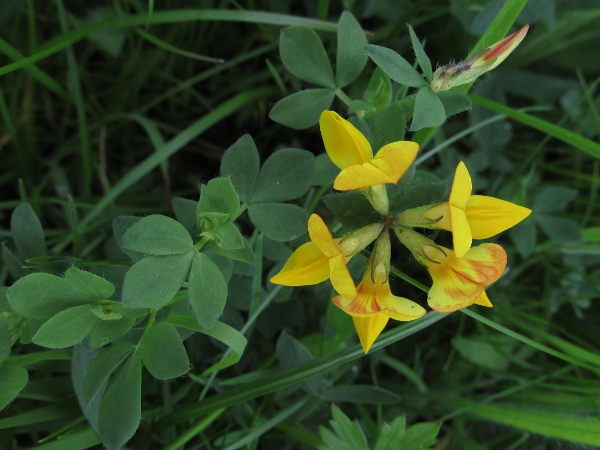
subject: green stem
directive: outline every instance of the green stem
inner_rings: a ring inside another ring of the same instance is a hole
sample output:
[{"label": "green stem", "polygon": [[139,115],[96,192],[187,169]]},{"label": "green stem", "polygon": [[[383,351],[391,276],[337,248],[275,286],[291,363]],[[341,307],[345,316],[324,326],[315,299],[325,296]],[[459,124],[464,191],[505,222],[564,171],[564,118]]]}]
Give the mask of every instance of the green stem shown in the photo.
[{"label": "green stem", "polygon": [[201,238],[201,240],[197,242],[194,246],[194,250],[198,252],[209,242],[206,238]]},{"label": "green stem", "polygon": [[151,328],[155,322],[158,309],[153,309],[148,320],[148,322],[138,343],[136,346],[136,350],[138,348],[140,344],[143,340],[145,336]]},{"label": "green stem", "polygon": [[349,107],[352,100],[341,88],[338,88],[334,91],[336,96],[337,97],[348,107]]}]

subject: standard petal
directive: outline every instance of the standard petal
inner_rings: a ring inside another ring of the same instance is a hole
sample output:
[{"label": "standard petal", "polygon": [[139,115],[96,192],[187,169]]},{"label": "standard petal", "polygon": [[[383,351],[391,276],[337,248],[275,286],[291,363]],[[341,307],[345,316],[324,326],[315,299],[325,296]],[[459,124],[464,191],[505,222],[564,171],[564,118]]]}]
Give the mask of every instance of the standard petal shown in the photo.
[{"label": "standard petal", "polygon": [[454,254],[450,253],[446,263],[453,271],[472,281],[486,286],[496,281],[503,273],[507,263],[507,257],[506,253],[502,247],[496,244],[487,243],[479,245],[470,249],[464,257],[458,258]]},{"label": "standard petal", "polygon": [[365,136],[349,122],[333,111],[324,111],[321,115],[319,122],[323,140],[326,151],[332,162],[341,169],[354,165],[360,165],[371,160],[373,157],[371,146]]},{"label": "standard petal", "polygon": [[329,263],[327,257],[311,242],[307,242],[301,246],[292,254],[279,273],[274,276],[270,279],[271,283],[289,286],[296,286],[311,285],[321,283],[329,278]]},{"label": "standard petal", "polygon": [[387,145],[382,148],[373,159],[360,165],[349,166],[341,171],[334,183],[334,188],[341,191],[357,189],[382,184],[396,184],[410,166],[414,160],[418,151],[419,147],[417,143],[406,141],[399,141]]},{"label": "standard petal", "polygon": [[472,191],[472,183],[470,175],[464,163],[460,161],[456,169],[453,183],[449,199],[450,204],[464,210]]},{"label": "standard petal", "polygon": [[486,239],[506,230],[512,227],[523,220],[530,215],[531,210],[507,201],[492,197],[477,195],[472,195],[467,202],[465,212],[474,239]]},{"label": "standard petal", "polygon": [[432,270],[431,274],[434,281],[428,293],[428,305],[437,312],[442,313],[449,313],[469,306],[480,296],[483,289],[483,285],[475,283],[459,274],[447,272],[434,274]]},{"label": "standard petal", "polygon": [[493,306],[486,293],[485,289],[480,296],[474,303],[475,304],[487,307],[493,307]]},{"label": "standard petal", "polygon": [[389,319],[388,317],[382,314],[378,314],[367,317],[353,317],[354,324],[363,349],[366,355],[376,339],[384,329]]},{"label": "standard petal", "polygon": [[469,224],[464,210],[455,206],[450,204],[449,209],[450,213],[451,231],[452,229],[454,251],[459,258],[465,255],[471,247],[472,243],[472,236]]}]

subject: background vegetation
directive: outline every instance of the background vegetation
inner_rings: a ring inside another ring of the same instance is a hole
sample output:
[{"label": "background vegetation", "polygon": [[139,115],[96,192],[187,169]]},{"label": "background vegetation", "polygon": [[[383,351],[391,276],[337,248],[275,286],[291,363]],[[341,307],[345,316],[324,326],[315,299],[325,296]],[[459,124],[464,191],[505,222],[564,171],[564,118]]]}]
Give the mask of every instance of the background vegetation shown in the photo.
[{"label": "background vegetation", "polygon": [[[317,126],[298,131],[270,120],[269,113],[276,101],[311,85],[298,80],[284,68],[278,52],[280,29],[294,24],[315,28],[335,62],[337,22],[343,10],[349,10],[368,33],[369,42],[394,49],[412,63],[414,59],[406,23],[412,24],[434,65],[465,58],[504,7],[516,15],[515,27],[530,23],[530,33],[509,59],[471,88],[473,108],[449,119],[442,127],[406,133],[406,138],[422,144],[417,174],[423,180],[449,180],[459,159],[466,160],[474,180],[474,191],[518,202],[534,210],[531,217],[500,239],[509,254],[509,272],[489,290],[494,309],[473,308],[443,316],[432,314],[413,324],[389,326],[366,357],[358,347],[350,319],[330,304],[331,285],[297,289],[276,288],[267,281],[300,242],[281,243],[263,236],[245,213],[237,219],[258,260],[254,273],[230,268],[229,297],[222,321],[245,333],[248,343],[239,363],[220,371],[204,372],[223,357],[226,348],[200,333],[185,341],[192,368],[188,374],[166,383],[144,371],[141,424],[129,448],[337,448],[364,448],[360,431],[333,404],[359,424],[371,448],[424,448],[432,446],[440,423],[436,449],[580,448],[600,445],[600,374],[599,337],[600,257],[599,146],[600,9],[594,0],[463,0],[251,1],[119,0],[99,2],[4,0],[0,4],[0,151],[2,156],[0,234],[4,246],[0,283],[8,287],[27,270],[61,273],[75,263],[88,269],[114,263],[129,264],[113,236],[113,218],[125,215],[174,214],[170,201],[175,197],[198,201],[199,186],[219,175],[222,154],[244,134],[253,136],[262,162],[279,147],[294,147],[324,153]],[[84,351],[46,350],[14,341],[9,341],[9,359],[27,367],[30,380],[17,399],[0,413],[0,448],[97,449],[101,442],[81,411],[74,388],[85,372]],[[29,202],[43,225],[49,258],[15,262],[11,213],[21,202]],[[332,219],[319,199],[331,189],[326,166],[317,164],[317,175],[298,205]],[[345,90],[350,99],[361,99],[376,66],[370,61],[360,77]],[[410,277],[423,278],[406,253],[396,250],[395,266]],[[392,290],[414,300],[425,298],[419,288],[397,278]],[[338,95],[330,108],[344,114],[348,109]]]}]

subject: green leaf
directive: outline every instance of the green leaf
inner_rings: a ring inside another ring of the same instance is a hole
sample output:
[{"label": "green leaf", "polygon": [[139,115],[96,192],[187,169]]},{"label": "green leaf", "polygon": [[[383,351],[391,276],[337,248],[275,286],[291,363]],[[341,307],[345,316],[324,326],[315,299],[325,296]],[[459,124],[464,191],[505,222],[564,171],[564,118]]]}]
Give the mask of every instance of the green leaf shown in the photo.
[{"label": "green leaf", "polygon": [[142,259],[132,266],[125,277],[122,296],[123,302],[134,308],[160,308],[170,301],[177,293],[186,279],[189,271],[194,252],[183,253],[183,254],[163,256],[153,256]]},{"label": "green leaf", "polygon": [[251,198],[249,203],[281,202],[298,198],[307,192],[315,175],[315,159],[313,154],[305,150],[290,148],[284,148],[273,153],[264,163],[258,175]]},{"label": "green leaf", "polygon": [[325,110],[329,109],[334,99],[335,95],[334,91],[330,89],[307,89],[292,94],[278,101],[271,110],[269,114],[269,118],[276,122],[294,129],[299,130],[308,128],[318,123],[321,113]]},{"label": "green leaf", "polygon": [[401,415],[388,424],[389,423],[383,423],[382,427],[375,446],[373,450],[397,450],[399,443],[405,434],[406,428],[406,416]]},{"label": "green leaf", "polygon": [[79,343],[89,334],[96,323],[98,319],[92,312],[89,305],[82,305],[64,310],[51,318],[42,325],[32,340],[35,344],[51,348],[67,348]]},{"label": "green leaf", "polygon": [[360,75],[366,64],[368,58],[365,52],[365,48],[368,44],[367,38],[359,23],[349,11],[344,11],[341,16],[338,23],[336,66],[336,79],[338,87],[343,87],[351,83]]},{"label": "green leaf", "polygon": [[206,236],[210,235],[212,239],[218,246],[220,248],[224,250],[234,250],[243,248],[244,242],[241,233],[234,223],[230,222],[220,223],[211,233],[205,233]]},{"label": "green leaf", "polygon": [[471,338],[462,336],[455,338],[452,342],[452,344],[463,358],[475,365],[481,366],[488,370],[497,371],[506,371],[510,363],[506,355],[511,354],[514,346],[515,341],[509,338],[503,339],[506,336],[494,336],[493,340],[487,337],[479,337]]},{"label": "green leaf", "polygon": [[156,378],[160,380],[172,379],[180,376],[186,373],[189,369],[189,360],[185,348],[177,331],[174,326],[166,322],[161,322],[153,325],[144,336],[139,345],[139,350],[142,361],[147,370]]},{"label": "green leaf", "polygon": [[404,188],[398,182],[398,191],[393,185],[388,188],[388,192],[390,204],[390,215],[395,215],[405,210],[431,204],[439,203],[447,199],[448,195],[449,184],[443,180],[439,182],[421,183],[413,184]]},{"label": "green leaf", "polygon": [[197,211],[198,201],[197,201],[176,197],[171,200],[171,206],[178,222],[182,224],[191,235],[198,235],[196,211]]},{"label": "green leaf", "polygon": [[581,236],[578,223],[574,220],[569,218],[546,215],[536,215],[535,218],[540,227],[544,232],[547,235],[556,242],[567,243],[577,242],[581,241]]},{"label": "green leaf", "polygon": [[335,179],[340,172],[340,169],[334,164],[326,153],[322,153],[315,158],[315,164],[316,168],[315,172],[315,176],[312,182],[313,185],[322,186],[332,186]]},{"label": "green leaf", "polygon": [[435,127],[441,125],[446,119],[446,115],[443,104],[436,94],[428,87],[424,87],[416,94],[413,118],[410,129],[413,131],[428,127]]},{"label": "green leaf", "polygon": [[571,188],[560,186],[545,186],[538,194],[535,198],[532,208],[536,214],[542,214],[546,213],[550,214],[565,211],[571,201],[577,197],[578,191]]},{"label": "green leaf", "polygon": [[14,278],[17,279],[25,276],[32,272],[28,269],[23,268],[23,262],[18,259],[4,242],[2,242],[2,261],[7,269]]},{"label": "green leaf", "polygon": [[509,229],[509,235],[516,247],[522,257],[525,258],[529,257],[533,253],[537,240],[537,228],[533,219],[529,218]]},{"label": "green leaf", "polygon": [[101,277],[86,271],[74,267],[70,267],[65,273],[64,280],[76,290],[91,300],[106,300],[110,298],[115,291],[114,285],[112,283]]},{"label": "green leaf", "polygon": [[355,385],[336,386],[321,394],[322,398],[328,401],[335,402],[344,402],[360,404],[391,404],[398,403],[401,398],[393,392],[376,386],[353,384]]},{"label": "green leaf", "polygon": [[332,411],[333,419],[329,422],[335,434],[322,426],[320,430],[321,437],[324,443],[317,448],[320,450],[369,450],[368,444],[360,426],[356,421],[352,421],[336,406],[332,404]]},{"label": "green leaf", "polygon": [[126,248],[122,245],[122,241],[123,237],[129,228],[134,224],[138,222],[142,218],[133,216],[119,216],[114,218],[112,222],[113,231],[113,235],[117,244],[122,251],[134,261],[138,261],[145,256],[143,253],[134,251]]},{"label": "green leaf", "polygon": [[472,105],[471,99],[466,95],[456,91],[444,91],[436,93],[443,105],[446,117],[449,117],[457,114],[463,111],[470,109]]},{"label": "green leaf", "polygon": [[11,349],[10,340],[8,332],[8,322],[6,317],[4,314],[0,314],[0,364],[10,355]]},{"label": "green leaf", "polygon": [[403,438],[397,443],[403,448],[412,448],[416,449],[432,447],[436,442],[436,440],[440,427],[441,423],[426,422],[413,425],[407,428]]},{"label": "green leaf", "polygon": [[317,85],[330,88],[335,88],[335,84],[332,67],[320,38],[312,29],[302,26],[293,26],[281,30],[279,50],[282,61],[287,70],[301,80]]},{"label": "green leaf", "polygon": [[215,213],[227,215],[229,220],[233,220],[236,216],[238,212],[240,204],[238,196],[229,178],[216,178],[211,180],[205,185],[201,185],[201,193],[197,213],[199,218],[206,213]]},{"label": "green leaf", "polygon": [[377,66],[370,79],[369,84],[363,95],[364,100],[378,110],[381,110],[390,104],[392,97],[392,91],[391,80],[381,68]]},{"label": "green leaf", "polygon": [[402,141],[404,139],[406,124],[404,111],[399,102],[394,102],[380,112],[375,116],[374,125],[375,130],[387,141],[390,142]]},{"label": "green leaf", "polygon": [[116,450],[121,447],[133,436],[139,425],[141,417],[141,363],[139,355],[135,351],[122,365],[110,381],[100,403],[98,421],[99,433],[103,444],[110,450]]},{"label": "green leaf", "polygon": [[125,248],[146,254],[159,255],[167,255],[178,254],[188,252],[193,249],[193,241],[191,236],[182,224],[175,220],[166,216],[156,214],[148,216],[141,219],[130,227],[123,236],[122,244]]},{"label": "green leaf", "polygon": [[55,315],[65,309],[84,304],[89,303],[90,299],[84,294],[74,289],[68,282],[61,278],[56,276],[44,273],[33,273],[16,281],[8,290],[8,299],[11,306],[15,312],[25,317],[33,319],[46,319]]},{"label": "green leaf", "polygon": [[[277,340],[276,347],[276,351],[277,357],[282,368],[286,369],[314,360],[314,357],[307,348],[294,338],[284,331]],[[301,383],[302,387],[308,392],[314,395],[319,393],[329,385],[324,377],[315,377]]]},{"label": "green leaf", "polygon": [[29,379],[27,370],[10,362],[5,362],[0,365],[0,386],[3,386],[0,390],[0,410],[4,409],[14,398],[16,398],[26,385]]},{"label": "green leaf", "polygon": [[96,323],[91,332],[91,348],[98,348],[109,344],[123,336],[132,328],[135,322],[135,318],[131,317],[122,317],[121,319],[115,320],[101,320]]},{"label": "green leaf", "polygon": [[250,205],[248,209],[250,218],[254,225],[268,237],[276,241],[283,242],[292,240],[306,233],[309,215],[307,211],[296,205],[277,203],[264,203],[258,204]]},{"label": "green leaf", "polygon": [[27,259],[46,255],[46,248],[44,232],[40,222],[32,208],[28,203],[21,203],[13,212],[11,218],[11,231],[12,237],[22,258]]},{"label": "green leaf", "polygon": [[366,47],[367,55],[393,80],[405,86],[414,87],[420,87],[427,86],[426,82],[420,74],[414,69],[412,65],[396,52],[388,48],[371,44]]},{"label": "green leaf", "polygon": [[259,154],[254,141],[250,135],[247,134],[243,136],[225,151],[221,161],[220,171],[221,177],[226,177],[230,179],[239,197],[242,202],[247,202],[252,194],[256,178],[258,174],[260,163]]},{"label": "green leaf", "polygon": [[433,73],[432,68],[431,62],[429,58],[425,52],[421,43],[413,29],[411,25],[407,24],[409,31],[412,45],[419,65],[428,82],[431,82]]},{"label": "green leaf", "polygon": [[206,255],[202,253],[197,253],[193,261],[189,279],[189,300],[197,320],[199,324],[205,328],[211,328],[222,314],[226,303],[228,290],[226,282],[220,270],[214,262]]},{"label": "green leaf", "polygon": [[343,225],[350,230],[357,229],[370,224],[381,220],[381,215],[375,211],[363,194],[357,191],[347,191],[349,192],[331,194],[325,195],[322,199],[326,206]]},{"label": "green leaf", "polygon": [[88,405],[91,401],[101,389],[110,376],[119,366],[135,349],[135,345],[129,342],[123,342],[112,346],[102,351],[94,360],[91,364],[86,374],[84,382],[82,399],[84,404]]},{"label": "green leaf", "polygon": [[231,259],[244,262],[250,264],[254,264],[254,255],[252,250],[248,243],[244,239],[244,243],[243,247],[236,249],[223,249],[219,247],[216,243],[212,242],[210,243],[209,247],[212,251],[221,256]]}]

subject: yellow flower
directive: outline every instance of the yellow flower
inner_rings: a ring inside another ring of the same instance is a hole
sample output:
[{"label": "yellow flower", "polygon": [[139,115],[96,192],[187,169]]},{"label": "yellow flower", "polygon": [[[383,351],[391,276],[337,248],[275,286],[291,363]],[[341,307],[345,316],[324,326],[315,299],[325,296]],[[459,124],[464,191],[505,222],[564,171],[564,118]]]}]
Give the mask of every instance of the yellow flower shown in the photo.
[{"label": "yellow flower", "polygon": [[409,167],[415,158],[419,148],[418,144],[408,141],[399,141],[383,146],[374,157],[371,146],[365,136],[349,122],[332,111],[324,111],[321,115],[319,122],[322,136],[326,151],[333,163],[342,170],[334,182],[334,188],[341,191],[364,188],[389,183],[396,184]]},{"label": "yellow flower", "polygon": [[290,257],[280,272],[271,278],[271,283],[289,286],[297,286],[318,284],[330,278],[333,286],[339,294],[351,296],[356,293],[356,287],[346,266],[348,261],[372,242],[380,234],[383,227],[382,223],[372,224],[355,231],[348,233],[339,239],[334,239],[322,219],[314,213],[308,220],[308,229],[311,240],[298,248]]},{"label": "yellow flower", "polygon": [[438,69],[434,72],[430,87],[435,92],[444,91],[460,85],[472,82],[481,75],[493,69],[506,59],[510,54],[520,43],[524,38],[528,31],[529,25],[525,25],[520,30],[498,42],[466,61],[455,64],[449,64]]},{"label": "yellow flower", "polygon": [[433,282],[428,294],[428,304],[434,310],[441,313],[446,313],[467,307],[475,303],[485,306],[492,307],[483,287],[495,282],[504,271],[507,263],[507,257],[503,248],[496,244],[482,244],[470,249],[462,258],[458,258],[455,253],[451,250],[433,245],[425,245],[422,249],[422,255],[418,258],[428,269],[432,278]]},{"label": "yellow flower", "polygon": [[333,302],[345,312],[353,317],[354,323],[364,351],[366,354],[387,323],[390,318],[400,321],[411,321],[423,316],[426,312],[424,308],[406,298],[398,297],[392,294],[389,283],[389,270],[391,247],[389,235],[386,229],[376,241],[375,247],[365,268],[365,272],[354,296],[339,295],[333,298]]},{"label": "yellow flower", "polygon": [[486,239],[510,228],[526,218],[531,213],[530,209],[493,197],[477,195],[471,195],[472,187],[470,175],[464,163],[460,161],[456,170],[449,201],[439,204],[427,209],[422,216],[434,223],[420,225],[425,227],[444,229],[452,232],[454,251],[458,257],[464,256],[471,246],[473,239]]}]

